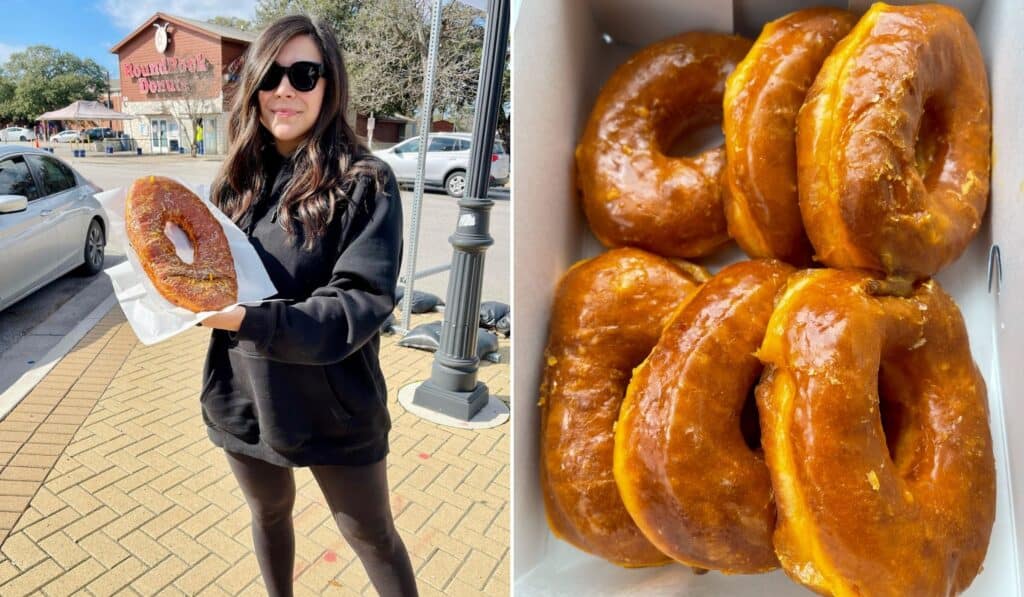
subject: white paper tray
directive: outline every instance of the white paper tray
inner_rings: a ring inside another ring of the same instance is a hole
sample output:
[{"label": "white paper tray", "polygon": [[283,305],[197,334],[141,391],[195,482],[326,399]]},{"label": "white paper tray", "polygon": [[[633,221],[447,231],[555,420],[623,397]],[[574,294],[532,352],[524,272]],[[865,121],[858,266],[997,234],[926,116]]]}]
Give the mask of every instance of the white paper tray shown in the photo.
[{"label": "white paper tray", "polygon": [[[680,565],[628,571],[592,557],[553,537],[547,527],[539,485],[539,410],[536,405],[551,301],[556,282],[572,263],[602,250],[590,234],[572,188],[573,151],[599,89],[611,71],[638,48],[680,31],[701,29],[757,35],[763,23],[799,8],[825,4],[864,11],[870,3],[865,1],[739,0],[722,2],[703,0],[579,0],[523,0],[516,13],[513,34],[514,167],[513,307],[517,315],[517,335],[513,347],[513,443],[514,461],[513,594],[518,595],[690,595],[778,596],[810,594],[779,571],[766,575],[730,576],[714,573],[696,577]],[[993,169],[991,202],[986,224],[963,257],[937,277],[960,307],[968,326],[972,352],[987,382],[997,471],[997,514],[984,569],[966,592],[967,596],[1021,595],[1021,556],[1017,547],[1024,530],[1015,525],[1014,508],[1020,511],[1024,480],[1024,402],[1018,398],[1024,388],[1024,240],[1024,169],[1018,156],[1024,149],[1024,105],[1019,76],[1024,58],[1024,12],[1018,0],[965,0],[949,2],[962,10],[975,27],[986,60],[993,96]],[[987,292],[986,281],[989,247],[1000,244],[1004,284],[999,295]],[[737,249],[707,264],[713,269],[743,256]],[[602,40],[605,32],[615,41],[610,45]]]},{"label": "white paper tray", "polygon": [[[120,306],[137,337],[143,344],[150,345],[169,338],[194,326],[216,312],[195,313],[171,303],[161,296],[143,270],[134,250],[127,241],[124,222],[124,210],[127,188],[117,188],[95,195],[107,213],[109,223],[108,244],[125,252],[129,260],[104,270],[111,280]],[[245,235],[229,218],[207,201],[209,188],[205,185],[193,186],[182,180],[171,177],[197,194],[224,229],[233,258],[238,284],[238,304],[251,304],[258,303],[277,292],[258,255]],[[177,248],[179,255],[190,259],[192,252],[187,239],[181,231],[177,230],[178,234],[171,234],[170,238]],[[232,304],[221,311],[232,309]]]}]

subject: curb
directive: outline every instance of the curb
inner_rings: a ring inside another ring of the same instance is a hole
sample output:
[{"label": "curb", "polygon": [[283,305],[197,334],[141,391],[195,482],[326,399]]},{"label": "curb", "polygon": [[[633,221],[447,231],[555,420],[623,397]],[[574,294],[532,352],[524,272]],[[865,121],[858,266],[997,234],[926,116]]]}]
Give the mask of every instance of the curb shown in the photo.
[{"label": "curb", "polygon": [[4,419],[21,401],[78,342],[86,334],[105,316],[116,303],[116,298],[111,294],[87,315],[38,361],[38,365],[26,372],[7,389],[0,394],[0,422]]}]

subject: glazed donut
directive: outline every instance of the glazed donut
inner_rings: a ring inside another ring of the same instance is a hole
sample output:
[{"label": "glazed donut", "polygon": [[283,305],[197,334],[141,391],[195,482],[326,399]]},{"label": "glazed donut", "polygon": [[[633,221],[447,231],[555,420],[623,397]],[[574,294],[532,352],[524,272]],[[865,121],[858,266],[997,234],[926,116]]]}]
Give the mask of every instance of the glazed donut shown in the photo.
[{"label": "glazed donut", "polygon": [[813,8],[798,11],[766,24],[750,51],[727,79],[723,103],[726,160],[724,206],[729,233],[751,257],[776,258],[800,266],[810,265],[812,250],[803,227],[798,201],[796,151],[796,118],[807,92],[824,61],[836,43],[851,30],[857,19],[851,12],[833,8]]},{"label": "glazed donut", "polygon": [[671,561],[646,540],[622,505],[612,472],[615,423],[632,371],[654,347],[665,324],[683,299],[697,288],[698,280],[666,259],[636,249],[622,248],[576,264],[561,278],[553,305],[543,380],[540,390],[541,422],[541,483],[549,525],[555,535],[586,551],[626,567],[659,565]]},{"label": "glazed donut", "polygon": [[[128,240],[145,272],[159,293],[171,303],[194,312],[215,311],[237,302],[237,282],[232,255],[223,229],[210,211],[192,191],[172,179],[160,176],[150,176],[136,179],[128,190],[125,209],[125,221]],[[172,243],[165,233],[165,226],[169,223],[175,224],[189,237],[195,257],[190,265],[179,258]]]},{"label": "glazed donut", "polygon": [[833,270],[811,270],[792,276],[773,313],[759,355],[767,368],[757,391],[763,445],[774,488],[778,517],[774,540],[781,565],[792,578],[821,594],[849,596],[953,595],[965,589],[979,571],[986,552],[995,514],[995,474],[984,381],[971,357],[965,324],[953,300],[932,280],[918,286],[908,298],[871,296],[871,280],[865,273]]},{"label": "glazed donut", "polygon": [[837,268],[861,268],[916,280],[931,275],[960,255],[977,231],[986,208],[989,185],[991,124],[989,90],[980,48],[971,27],[957,9],[934,4],[895,7],[876,2],[826,60],[810,90],[798,120],[797,152],[800,206],[804,224],[819,261]]},{"label": "glazed donut", "polygon": [[614,474],[624,505],[645,536],[662,552],[687,565],[733,573],[756,573],[779,567],[771,542],[776,518],[769,473],[760,450],[754,451],[746,442],[759,436],[755,418],[752,439],[741,433],[741,416],[763,367],[754,355],[763,338],[776,295],[794,268],[775,259],[738,262],[725,268],[699,288],[671,320],[651,354],[633,374],[615,431]]},{"label": "glazed donut", "polygon": [[673,37],[642,50],[617,69],[601,90],[576,152],[577,180],[585,213],[595,236],[608,247],[635,246],[667,257],[694,257],[706,255],[728,240],[721,196],[721,174],[726,156],[721,146],[691,158],[667,156],[676,141],[695,129],[721,121],[722,98],[726,76],[744,56],[751,42],[738,36],[693,32]]}]

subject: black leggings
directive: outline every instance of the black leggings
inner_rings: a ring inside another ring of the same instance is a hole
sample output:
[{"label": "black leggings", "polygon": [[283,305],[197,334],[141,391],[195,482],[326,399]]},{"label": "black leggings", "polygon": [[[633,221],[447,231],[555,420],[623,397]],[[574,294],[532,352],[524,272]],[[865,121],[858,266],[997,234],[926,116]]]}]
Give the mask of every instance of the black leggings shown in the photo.
[{"label": "black leggings", "polygon": [[[415,579],[408,553],[395,528],[390,508],[385,459],[377,463],[365,466],[311,466],[311,470],[325,497],[339,529],[362,563],[376,591],[384,597],[417,595]],[[252,530],[255,552],[270,597],[292,595],[295,543],[292,514],[296,491],[293,470],[237,453],[226,452],[229,464],[242,489],[252,514]]]}]

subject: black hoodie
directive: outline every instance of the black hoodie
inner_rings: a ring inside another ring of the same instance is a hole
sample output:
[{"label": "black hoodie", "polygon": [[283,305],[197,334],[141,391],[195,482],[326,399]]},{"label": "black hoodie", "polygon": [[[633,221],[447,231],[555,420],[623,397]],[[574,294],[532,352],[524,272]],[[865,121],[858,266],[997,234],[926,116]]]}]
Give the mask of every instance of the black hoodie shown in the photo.
[{"label": "black hoodie", "polygon": [[395,306],[395,290],[402,252],[402,209],[398,186],[387,164],[368,156],[361,159],[379,175],[357,174],[346,189],[350,200],[338,208],[323,237],[310,252],[302,248],[301,234],[290,238],[277,219],[279,197],[291,176],[291,163],[272,154],[267,155],[270,178],[274,182],[252,208],[252,215],[240,222],[278,290],[276,301],[245,307],[246,313],[238,333],[213,330],[206,361],[201,396],[202,410],[211,440],[220,447],[286,467],[326,464],[359,465],[374,463],[387,455],[390,420],[386,405],[386,387],[379,363],[379,329]]}]

